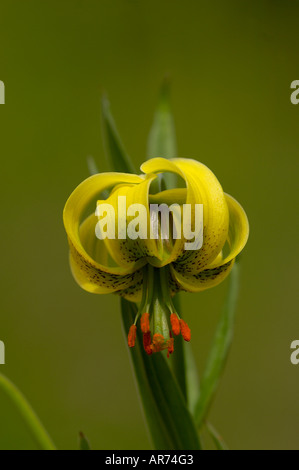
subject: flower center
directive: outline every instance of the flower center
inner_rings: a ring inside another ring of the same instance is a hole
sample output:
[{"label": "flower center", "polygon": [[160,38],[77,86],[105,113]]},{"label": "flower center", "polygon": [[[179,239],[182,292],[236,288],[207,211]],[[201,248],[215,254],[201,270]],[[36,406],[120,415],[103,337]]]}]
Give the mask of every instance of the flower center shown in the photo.
[{"label": "flower center", "polygon": [[144,268],[143,281],[143,293],[141,302],[134,323],[130,328],[128,336],[128,343],[129,347],[134,347],[136,341],[137,329],[137,322],[140,322],[140,329],[143,336],[143,345],[144,349],[148,355],[165,350],[167,350],[167,357],[174,352],[174,339],[172,335],[176,336],[181,333],[184,341],[190,341],[191,337],[191,332],[186,322],[180,318],[172,302],[169,286],[169,267],[157,268],[148,265]]}]

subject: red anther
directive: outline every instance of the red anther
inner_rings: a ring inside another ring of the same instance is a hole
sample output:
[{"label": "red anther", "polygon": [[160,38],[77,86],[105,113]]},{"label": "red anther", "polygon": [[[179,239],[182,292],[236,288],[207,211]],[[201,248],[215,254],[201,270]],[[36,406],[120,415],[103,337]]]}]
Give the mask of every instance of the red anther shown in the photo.
[{"label": "red anther", "polygon": [[141,330],[144,334],[149,332],[150,331],[149,314],[150,313],[144,313],[141,317],[140,322]]},{"label": "red anther", "polygon": [[174,351],[174,340],[175,339],[171,338],[170,339],[168,342],[168,347],[167,358],[169,358],[169,357]]},{"label": "red anther", "polygon": [[143,344],[145,352],[149,355],[151,355],[153,351],[152,352],[151,343],[151,333],[149,332],[143,334]]},{"label": "red anther", "polygon": [[172,313],[170,316],[170,320],[172,328],[174,335],[179,335],[180,333],[181,328],[180,327],[180,323],[178,317],[175,313]]},{"label": "red anther", "polygon": [[188,342],[191,340],[191,331],[189,327],[185,321],[181,319],[180,322],[181,333],[183,337],[184,340]]},{"label": "red anther", "polygon": [[128,345],[130,348],[135,346],[136,337],[136,333],[137,329],[136,325],[133,324],[130,328],[128,335]]},{"label": "red anther", "polygon": [[159,352],[167,348],[166,342],[164,336],[158,333],[154,334],[152,343],[151,347],[153,352]]}]

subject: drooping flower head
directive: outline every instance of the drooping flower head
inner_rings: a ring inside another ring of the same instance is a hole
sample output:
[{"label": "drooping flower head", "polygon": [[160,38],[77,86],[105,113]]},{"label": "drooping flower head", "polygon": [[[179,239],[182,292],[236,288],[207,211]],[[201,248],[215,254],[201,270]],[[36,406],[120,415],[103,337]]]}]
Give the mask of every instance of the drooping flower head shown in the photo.
[{"label": "drooping flower head", "polygon": [[[227,277],[237,256],[246,244],[249,230],[246,214],[238,202],[223,191],[215,175],[203,164],[191,159],[172,159],[154,158],[141,165],[142,174],[108,173],[97,174],[83,181],[69,197],[64,210],[64,222],[70,247],[70,265],[75,280],[85,290],[96,294],[114,293],[139,304],[138,314],[128,334],[128,346],[135,346],[137,320],[143,334],[144,349],[149,354],[166,349],[170,355],[174,348],[174,336],[181,333],[186,342],[192,338],[189,327],[174,308],[172,296],[179,291],[198,292],[217,285]],[[159,174],[171,172],[184,182],[184,186],[151,194],[151,186]],[[186,231],[181,216],[186,207],[190,207],[190,231],[201,243],[188,250]],[[172,223],[166,234],[161,218],[151,211],[152,205],[173,207],[169,215]],[[202,226],[198,228],[196,222],[196,211],[200,204],[202,208]],[[108,226],[112,229],[112,236],[107,236]],[[108,191],[108,197],[103,198]],[[141,205],[144,209],[141,215]]]}]

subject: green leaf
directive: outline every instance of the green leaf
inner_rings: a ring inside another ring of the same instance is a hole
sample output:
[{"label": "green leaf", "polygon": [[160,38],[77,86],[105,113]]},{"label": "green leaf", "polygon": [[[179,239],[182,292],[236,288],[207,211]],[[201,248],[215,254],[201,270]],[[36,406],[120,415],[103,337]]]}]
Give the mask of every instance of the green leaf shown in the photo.
[{"label": "green leaf", "polygon": [[168,80],[165,80],[161,88],[158,105],[156,110],[152,127],[149,133],[147,155],[148,153],[148,158],[158,157],[171,158],[175,158],[177,154],[177,149],[174,120],[171,112],[170,103],[170,88]]},{"label": "green leaf", "polygon": [[206,423],[206,426],[213,440],[217,450],[229,450],[228,447],[224,441],[222,437],[210,423]]},{"label": "green leaf", "polygon": [[90,444],[88,440],[84,434],[85,433],[80,432],[79,435],[79,449],[82,450],[91,450]]},{"label": "green leaf", "polygon": [[33,409],[24,396],[21,391],[17,388],[15,384],[10,381],[7,377],[0,373],[0,391],[4,391],[8,396],[20,415],[23,419],[27,427],[35,441],[39,449],[44,450],[57,450],[51,438]]},{"label": "green leaf", "polygon": [[87,164],[90,175],[98,174],[99,172],[98,168],[93,156],[91,156],[91,155],[87,157]]},{"label": "green leaf", "polygon": [[[177,149],[175,129],[174,120],[171,112],[170,101],[170,89],[169,82],[166,78],[161,88],[157,109],[154,116],[154,120],[150,131],[148,141],[147,156],[148,158],[161,157],[169,159],[177,157]],[[163,184],[164,184],[166,188],[170,189],[176,187],[177,178],[175,174],[167,173],[163,175],[163,183],[161,178],[157,178],[153,183],[152,186],[157,186],[156,191],[163,189]]]},{"label": "green leaf", "polygon": [[[163,354],[159,353],[148,356],[145,352],[142,346],[142,334],[138,329],[135,347],[130,349],[130,355],[143,408],[154,447],[159,450],[191,450],[200,449],[200,445],[196,428],[193,420],[187,408],[183,395],[174,378]],[[123,299],[121,299],[121,305],[123,326],[124,334],[126,338],[130,327],[133,323],[136,315],[137,310],[135,305]]]},{"label": "green leaf", "polygon": [[112,171],[124,172],[129,173],[137,173],[133,163],[130,158],[127,154],[119,136],[115,123],[110,110],[110,104],[106,96],[103,96],[102,101],[102,131],[104,142],[104,147],[109,165]]},{"label": "green leaf", "polygon": [[233,337],[236,305],[239,287],[239,266],[236,261],[230,276],[229,290],[222,315],[218,324],[206,366],[201,382],[201,389],[199,398],[195,410],[195,420],[199,428],[201,427],[208,411],[215,393],[222,373],[224,368]]},{"label": "green leaf", "polygon": [[192,349],[191,344],[183,341],[184,355],[185,364],[186,384],[186,388],[188,408],[192,416],[194,416],[196,406],[198,398],[200,394],[200,383],[197,369],[194,356]]}]

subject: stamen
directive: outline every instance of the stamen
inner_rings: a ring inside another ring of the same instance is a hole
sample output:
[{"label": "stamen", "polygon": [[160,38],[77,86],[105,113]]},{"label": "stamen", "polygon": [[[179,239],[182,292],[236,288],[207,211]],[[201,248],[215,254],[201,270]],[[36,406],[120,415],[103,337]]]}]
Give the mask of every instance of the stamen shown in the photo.
[{"label": "stamen", "polygon": [[181,333],[183,337],[184,340],[188,342],[191,340],[191,331],[189,327],[185,321],[181,319],[180,322]]},{"label": "stamen", "polygon": [[180,329],[181,331],[180,324],[178,317],[175,313],[173,313],[170,315],[170,319],[172,330],[173,332],[176,336],[180,334]]},{"label": "stamen", "polygon": [[131,348],[135,346],[136,337],[136,333],[137,329],[136,325],[133,324],[130,328],[128,335],[128,346]]},{"label": "stamen", "polygon": [[151,335],[150,331],[148,332],[143,334],[143,344],[145,352],[149,355],[151,355],[153,351],[151,347]]},{"label": "stamen", "polygon": [[142,333],[148,333],[150,331],[149,314],[150,313],[144,313],[141,317],[140,324]]},{"label": "stamen", "polygon": [[154,334],[152,343],[151,347],[153,352],[159,352],[167,348],[165,339],[163,335],[158,333]]},{"label": "stamen", "polygon": [[169,357],[174,351],[174,339],[172,337],[171,331],[169,331],[170,338],[168,342],[168,347],[167,358],[169,358]]}]

